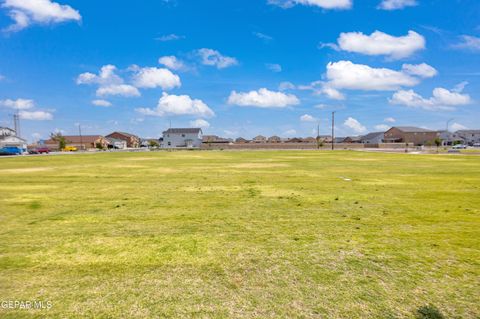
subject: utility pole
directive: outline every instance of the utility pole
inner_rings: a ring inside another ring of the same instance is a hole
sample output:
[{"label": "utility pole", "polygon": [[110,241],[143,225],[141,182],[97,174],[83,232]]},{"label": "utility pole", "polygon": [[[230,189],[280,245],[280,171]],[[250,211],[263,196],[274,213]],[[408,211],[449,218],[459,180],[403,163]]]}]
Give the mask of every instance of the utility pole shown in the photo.
[{"label": "utility pole", "polygon": [[337,112],[333,111],[332,114],[332,135],[331,133],[332,137],[332,150],[334,150],[335,138],[335,134],[334,130],[335,126],[335,113]]},{"label": "utility pole", "polygon": [[80,142],[80,146],[82,152],[83,150],[83,141],[81,129],[81,125],[79,123],[78,125],[79,130]]},{"label": "utility pole", "polygon": [[16,112],[16,113],[13,114],[14,127],[15,133],[17,137],[21,137],[20,126],[20,118],[18,108]]}]

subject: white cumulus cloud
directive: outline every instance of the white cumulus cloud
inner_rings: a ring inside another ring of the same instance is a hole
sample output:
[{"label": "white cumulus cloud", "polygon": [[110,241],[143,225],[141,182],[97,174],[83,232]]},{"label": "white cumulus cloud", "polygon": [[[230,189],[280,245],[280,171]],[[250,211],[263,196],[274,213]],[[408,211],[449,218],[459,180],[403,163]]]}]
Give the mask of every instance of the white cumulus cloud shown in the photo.
[{"label": "white cumulus cloud", "polygon": [[459,49],[463,49],[475,52],[480,52],[480,37],[471,36],[467,35],[462,35],[459,42],[453,45],[453,47]]},{"label": "white cumulus cloud", "polygon": [[147,67],[145,68],[141,68],[136,71],[133,77],[133,83],[135,87],[140,88],[156,88],[158,87],[164,90],[169,90],[181,86],[180,77],[169,70],[164,68]]},{"label": "white cumulus cloud", "polygon": [[423,78],[430,78],[435,76],[438,75],[438,71],[434,68],[426,63],[422,63],[422,64],[415,65],[409,64],[403,64],[402,69],[405,73]]},{"label": "white cumulus cloud", "polygon": [[237,65],[239,64],[236,58],[226,56],[222,55],[219,51],[211,49],[205,48],[197,50],[197,54],[201,57],[201,64],[209,66],[213,66],[219,69],[222,69]]},{"label": "white cumulus cloud", "polygon": [[467,127],[461,124],[455,122],[455,123],[452,124],[450,128],[451,128],[452,131],[464,130],[468,129]]},{"label": "white cumulus cloud", "polygon": [[35,120],[39,121],[44,120],[52,120],[53,118],[53,114],[49,112],[41,111],[23,111],[23,110],[19,112],[19,114],[20,118],[26,120]]},{"label": "white cumulus cloud", "polygon": [[124,84],[124,80],[116,74],[117,67],[113,65],[104,65],[100,70],[98,75],[93,73],[88,72],[80,74],[76,79],[76,83],[80,85],[97,85],[98,87],[96,92],[97,96],[115,96],[115,95],[127,97],[135,97],[141,95],[138,89],[133,86],[128,84]]},{"label": "white cumulus cloud", "polygon": [[4,30],[11,32],[19,31],[35,23],[38,24],[50,24],[59,23],[67,21],[81,21],[81,14],[70,6],[57,3],[50,0],[4,0],[2,6],[8,10],[8,14],[13,20],[15,22]]},{"label": "white cumulus cloud", "polygon": [[7,100],[0,100],[0,106],[2,106],[14,109],[20,110],[24,110],[33,108],[35,104],[33,100],[27,99],[18,99],[14,100],[10,99],[5,99]]},{"label": "white cumulus cloud", "polygon": [[414,0],[384,0],[379,4],[378,8],[384,10],[397,10],[402,9],[406,7],[416,6],[418,1]]},{"label": "white cumulus cloud", "polygon": [[308,114],[305,114],[301,116],[300,119],[303,122],[315,122],[316,120],[316,118]]},{"label": "white cumulus cloud", "polygon": [[174,56],[164,56],[159,58],[158,62],[166,67],[171,70],[177,71],[181,71],[186,69],[187,68],[184,62]]},{"label": "white cumulus cloud", "polygon": [[376,125],[375,128],[374,126],[375,130],[380,131],[386,131],[390,129],[390,126],[389,126],[385,124],[378,124],[380,125]]},{"label": "white cumulus cloud", "polygon": [[190,121],[190,126],[192,127],[205,129],[210,127],[210,123],[207,121],[203,119],[196,119],[198,120]]},{"label": "white cumulus cloud", "polygon": [[392,117],[388,117],[384,119],[384,122],[391,123],[395,123],[396,121],[396,119]]},{"label": "white cumulus cloud", "polygon": [[237,93],[236,91],[232,91],[228,99],[228,103],[232,105],[245,106],[249,106],[263,108],[283,108],[288,106],[297,105],[301,102],[299,100],[295,95],[291,94],[287,94],[282,92],[277,92],[271,91],[265,88],[262,88],[257,91],[253,91],[242,93]]},{"label": "white cumulus cloud", "polygon": [[270,4],[279,6],[283,8],[288,8],[297,5],[316,6],[325,9],[350,9],[353,5],[353,0],[268,0],[269,5]]},{"label": "white cumulus cloud", "polygon": [[123,84],[117,84],[113,85],[103,86],[99,88],[98,88],[96,92],[97,96],[101,97],[108,96],[114,96],[133,97],[137,97],[141,95],[138,89],[135,87],[131,85]]},{"label": "white cumulus cloud", "polygon": [[92,103],[93,105],[98,106],[104,107],[108,107],[112,106],[112,103],[106,100],[100,99],[96,99],[98,100],[93,100]]},{"label": "white cumulus cloud", "polygon": [[453,110],[455,106],[467,105],[472,103],[471,97],[469,95],[451,91],[444,88],[434,88],[431,98],[425,98],[412,90],[401,90],[395,93],[389,101],[392,105],[401,105],[416,108],[421,108],[427,110]]},{"label": "white cumulus cloud", "polygon": [[178,40],[184,39],[185,37],[185,36],[174,34],[166,34],[168,35],[163,35],[159,37],[156,38],[156,40],[163,42],[173,41]]},{"label": "white cumulus cloud", "polygon": [[361,134],[367,132],[367,130],[365,126],[364,126],[357,120],[354,118],[350,117],[342,124],[346,127],[350,129],[355,133],[357,134]]},{"label": "white cumulus cloud", "polygon": [[270,71],[278,73],[278,72],[282,72],[282,66],[279,64],[271,64],[269,63],[265,65]]},{"label": "white cumulus cloud", "polygon": [[397,71],[385,68],[374,68],[367,65],[355,64],[350,61],[340,61],[334,63],[330,62],[327,66],[327,71],[326,76],[328,80],[328,86],[337,89],[365,90],[384,91],[395,90],[405,86],[413,86],[419,83],[418,79],[407,74],[401,71]]},{"label": "white cumulus cloud", "polygon": [[370,35],[363,34],[362,32],[357,32],[341,33],[338,39],[338,48],[345,51],[358,53],[372,56],[379,55],[387,56],[392,59],[400,59],[408,57],[412,55],[417,51],[425,49],[425,38],[421,35],[413,31],[409,31],[407,35],[396,37],[379,31],[375,31]]},{"label": "white cumulus cloud", "polygon": [[170,95],[164,92],[159,100],[157,107],[153,109],[149,108],[139,108],[135,110],[140,113],[145,115],[156,116],[179,115],[191,115],[206,118],[212,117],[216,114],[209,108],[210,107],[201,100],[197,99],[193,99],[187,95]]}]

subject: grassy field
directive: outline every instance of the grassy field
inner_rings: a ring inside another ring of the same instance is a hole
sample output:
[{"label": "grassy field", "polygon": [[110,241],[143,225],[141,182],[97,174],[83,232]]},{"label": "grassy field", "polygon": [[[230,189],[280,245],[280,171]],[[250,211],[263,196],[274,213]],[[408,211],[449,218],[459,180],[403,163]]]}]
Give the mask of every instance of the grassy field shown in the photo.
[{"label": "grassy field", "polygon": [[31,300],[52,301],[51,310],[0,309],[1,318],[162,318],[451,318],[480,318],[480,156],[415,155],[350,152],[285,151],[255,152],[212,152],[107,153],[92,155],[47,156],[0,159],[0,300]]}]

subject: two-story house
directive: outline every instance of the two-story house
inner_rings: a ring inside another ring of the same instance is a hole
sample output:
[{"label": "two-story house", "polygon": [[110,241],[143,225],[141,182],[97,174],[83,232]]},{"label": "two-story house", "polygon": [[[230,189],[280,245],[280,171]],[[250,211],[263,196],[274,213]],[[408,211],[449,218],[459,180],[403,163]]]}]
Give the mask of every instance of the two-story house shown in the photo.
[{"label": "two-story house", "polygon": [[203,133],[200,128],[171,128],[163,132],[163,137],[162,148],[200,148],[202,144]]}]

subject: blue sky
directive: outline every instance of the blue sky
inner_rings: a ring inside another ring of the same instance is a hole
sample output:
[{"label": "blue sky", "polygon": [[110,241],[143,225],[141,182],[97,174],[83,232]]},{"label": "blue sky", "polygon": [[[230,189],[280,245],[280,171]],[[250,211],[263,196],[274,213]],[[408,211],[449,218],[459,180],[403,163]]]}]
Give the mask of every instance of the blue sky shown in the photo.
[{"label": "blue sky", "polygon": [[319,122],[322,135],[330,132],[330,112],[336,111],[337,135],[356,135],[396,125],[412,125],[443,130],[449,118],[452,129],[480,127],[480,2],[472,0],[260,0],[243,1],[157,0],[132,2],[128,1],[42,0],[3,0],[0,11],[0,126],[12,126],[11,116],[17,108],[21,115],[22,136],[29,139],[44,138],[55,130],[76,135],[78,122],[86,134],[107,134],[114,130],[128,131],[144,137],[159,137],[171,122],[174,127],[202,126],[205,133],[231,137],[252,137],[256,135],[312,136]]}]

